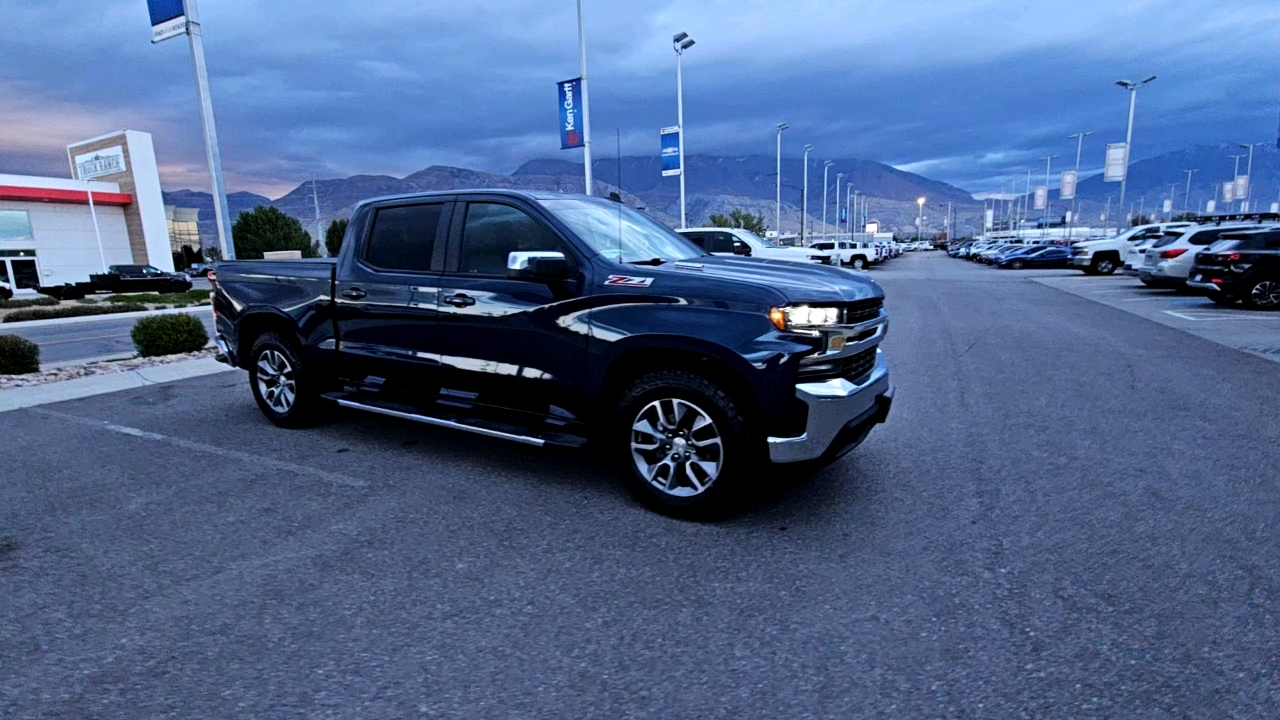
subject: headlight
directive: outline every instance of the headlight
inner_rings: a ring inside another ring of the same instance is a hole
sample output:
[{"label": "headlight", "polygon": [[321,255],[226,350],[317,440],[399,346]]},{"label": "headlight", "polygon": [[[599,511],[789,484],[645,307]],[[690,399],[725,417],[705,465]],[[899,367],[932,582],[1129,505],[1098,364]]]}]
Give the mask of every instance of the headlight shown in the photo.
[{"label": "headlight", "polygon": [[809,327],[832,326],[839,323],[841,314],[839,308],[827,307],[793,306],[795,307],[773,308],[770,312],[770,319],[779,330],[787,330],[799,327]]}]

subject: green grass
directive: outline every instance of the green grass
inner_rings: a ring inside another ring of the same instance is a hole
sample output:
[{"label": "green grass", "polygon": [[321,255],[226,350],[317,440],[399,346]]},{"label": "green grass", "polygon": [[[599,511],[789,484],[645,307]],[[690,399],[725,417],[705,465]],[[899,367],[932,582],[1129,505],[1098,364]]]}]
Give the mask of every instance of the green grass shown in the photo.
[{"label": "green grass", "polygon": [[144,305],[137,303],[120,303],[111,306],[79,305],[73,305],[53,308],[39,307],[20,310],[7,314],[3,319],[3,323],[9,323],[36,320],[85,316],[114,314],[143,311],[149,309]]},{"label": "green grass", "polygon": [[191,290],[181,293],[160,294],[156,293],[117,294],[108,296],[103,299],[109,303],[158,303],[162,302],[179,306],[183,306],[209,300],[211,295],[210,290]]}]

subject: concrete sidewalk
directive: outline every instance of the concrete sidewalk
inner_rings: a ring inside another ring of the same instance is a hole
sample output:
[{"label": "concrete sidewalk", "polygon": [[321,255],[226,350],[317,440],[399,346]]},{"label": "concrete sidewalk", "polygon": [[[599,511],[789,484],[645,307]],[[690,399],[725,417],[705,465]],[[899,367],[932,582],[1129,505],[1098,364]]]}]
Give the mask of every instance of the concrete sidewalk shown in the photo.
[{"label": "concrete sidewalk", "polygon": [[0,391],[0,412],[76,399],[201,376],[232,371],[232,368],[211,358],[199,358],[190,360],[109,374],[92,376],[59,382]]}]

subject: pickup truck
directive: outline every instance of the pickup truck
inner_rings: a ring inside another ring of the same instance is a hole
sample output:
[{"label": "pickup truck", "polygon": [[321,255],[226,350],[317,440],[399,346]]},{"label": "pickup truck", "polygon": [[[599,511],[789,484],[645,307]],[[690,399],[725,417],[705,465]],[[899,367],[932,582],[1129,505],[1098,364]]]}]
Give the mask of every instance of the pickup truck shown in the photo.
[{"label": "pickup truck", "polygon": [[101,293],[122,293],[145,292],[170,293],[185,292],[193,288],[189,276],[183,273],[168,273],[149,265],[114,265],[109,267],[107,273],[90,275],[87,282],[72,283],[50,286],[42,286],[37,289],[39,293],[63,300],[80,299],[90,294]]},{"label": "pickup truck", "polygon": [[338,258],[297,261],[232,261],[218,263],[212,277],[219,360],[248,371],[249,387],[260,410],[271,422],[286,428],[313,424],[333,405],[539,446],[594,446],[620,466],[630,490],[654,510],[685,518],[719,512],[774,463],[805,469],[832,462],[860,444],[889,411],[894,393],[879,346],[889,328],[882,289],[871,280],[835,267],[711,254],[655,221],[617,201],[565,194],[486,190],[415,194],[365,201],[355,209]]},{"label": "pickup truck", "polygon": [[780,246],[772,244],[750,231],[742,228],[721,228],[714,227],[682,229],[676,231],[702,249],[714,255],[753,257],[757,258],[827,265],[836,264],[836,260],[830,253],[811,248]]},{"label": "pickup truck", "polygon": [[847,241],[821,241],[813,243],[810,248],[830,254],[838,264],[851,267],[858,270],[862,270],[881,259],[880,255],[875,246],[865,243],[854,242]]},{"label": "pickup truck", "polygon": [[1157,239],[1169,230],[1188,228],[1195,224],[1190,222],[1171,222],[1136,226],[1114,237],[1089,239],[1072,244],[1071,251],[1070,266],[1091,275],[1110,275],[1125,265],[1130,256],[1144,242]]}]

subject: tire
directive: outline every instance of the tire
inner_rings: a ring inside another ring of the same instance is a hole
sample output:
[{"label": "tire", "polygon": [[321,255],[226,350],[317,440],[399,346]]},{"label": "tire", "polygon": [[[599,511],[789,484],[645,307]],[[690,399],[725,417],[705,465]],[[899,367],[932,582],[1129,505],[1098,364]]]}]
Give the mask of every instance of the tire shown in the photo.
[{"label": "tire", "polygon": [[1218,292],[1219,293],[1211,293],[1208,297],[1217,304],[1225,306],[1232,306],[1237,302],[1238,298]]},{"label": "tire", "polygon": [[[766,465],[763,449],[752,442],[747,422],[739,405],[717,384],[693,372],[681,370],[661,370],[639,377],[623,394],[617,406],[610,452],[619,458],[628,488],[641,503],[657,512],[679,518],[699,520],[713,519],[732,507],[750,485],[751,469]],[[682,458],[673,463],[672,455]]]},{"label": "tire", "polygon": [[284,428],[300,428],[314,425],[323,418],[321,400],[316,383],[295,345],[273,332],[266,332],[254,340],[248,359],[249,378],[251,390],[260,410],[273,423]]},{"label": "tire", "polygon": [[1019,270],[1023,268],[1024,264],[1022,260],[1016,259],[1010,262],[1009,267],[1015,270]]},{"label": "tire", "polygon": [[851,259],[850,265],[853,269],[858,270],[863,270],[866,266],[866,260],[861,257],[855,257]]},{"label": "tire", "polygon": [[1117,268],[1115,260],[1107,256],[1103,256],[1094,260],[1092,267],[1094,274],[1105,275],[1110,275],[1114,273]]},{"label": "tire", "polygon": [[1242,298],[1246,307],[1257,310],[1280,310],[1280,278],[1270,277],[1263,277],[1250,281],[1247,289]]}]

